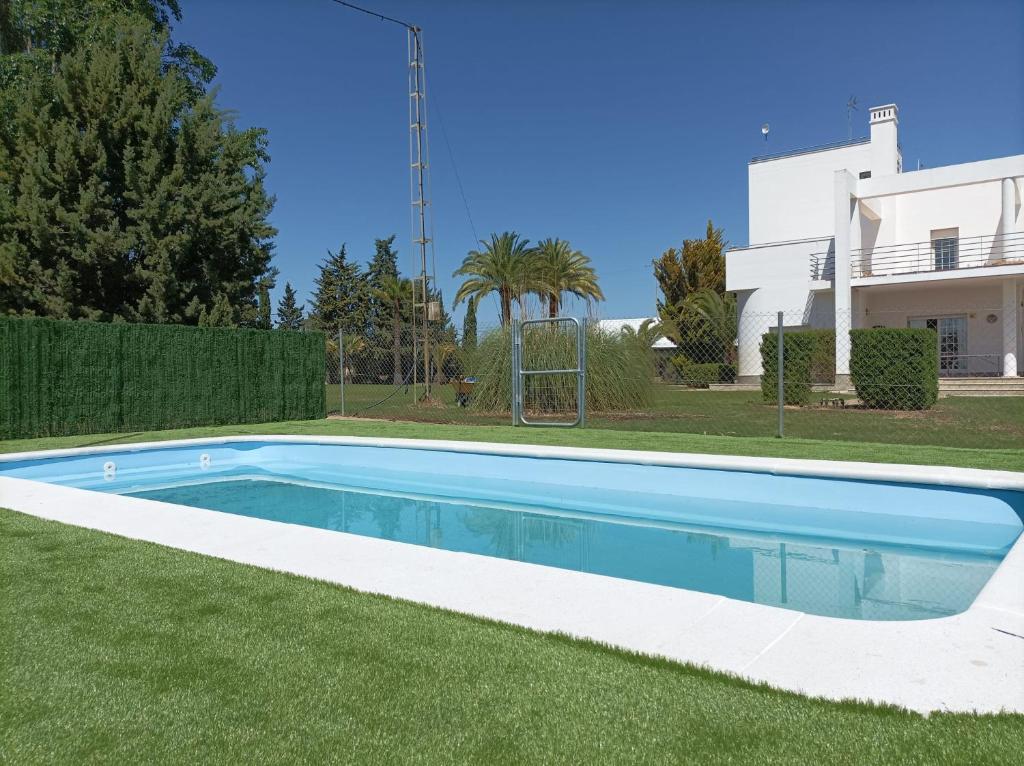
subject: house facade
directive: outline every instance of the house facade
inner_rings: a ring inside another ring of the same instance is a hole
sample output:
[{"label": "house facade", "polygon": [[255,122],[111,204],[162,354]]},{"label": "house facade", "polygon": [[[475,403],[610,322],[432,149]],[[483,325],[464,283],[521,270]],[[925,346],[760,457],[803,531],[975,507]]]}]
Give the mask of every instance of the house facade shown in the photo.
[{"label": "house facade", "polygon": [[754,159],[749,163],[749,246],[726,252],[727,289],[738,294],[738,381],[755,382],[761,374],[760,339],[774,325],[781,310],[786,328],[836,328],[835,385],[842,388],[849,384],[849,329],[867,327],[930,327],[937,331],[941,377],[1018,377],[1024,365],[1022,290],[1024,286],[1024,155],[905,172],[898,137],[898,108],[893,103],[870,109],[870,137]]}]

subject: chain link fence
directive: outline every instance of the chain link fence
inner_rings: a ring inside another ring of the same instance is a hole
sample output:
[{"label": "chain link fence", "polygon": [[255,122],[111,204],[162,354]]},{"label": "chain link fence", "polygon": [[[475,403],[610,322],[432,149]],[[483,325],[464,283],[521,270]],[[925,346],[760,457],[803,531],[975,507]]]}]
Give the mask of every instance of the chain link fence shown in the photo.
[{"label": "chain link fence", "polygon": [[[1002,305],[980,302],[949,308],[910,303],[867,304],[836,312],[831,306],[783,311],[696,312],[666,321],[651,319],[590,320],[586,323],[585,404],[587,426],[628,430],[750,436],[778,435],[880,442],[954,444],[966,446],[1017,446],[1024,441],[1024,379],[1005,376],[1007,339],[1020,339],[1019,320],[1007,329]],[[482,324],[471,338],[450,329],[432,328],[425,339],[422,327],[401,322],[374,336],[347,336],[328,340],[326,376],[328,412],[338,415],[424,422],[494,425],[512,423],[513,381],[512,327]],[[522,327],[521,368],[555,373],[524,375],[522,385],[523,419],[544,424],[571,422],[577,410],[575,325],[527,324]]]}]

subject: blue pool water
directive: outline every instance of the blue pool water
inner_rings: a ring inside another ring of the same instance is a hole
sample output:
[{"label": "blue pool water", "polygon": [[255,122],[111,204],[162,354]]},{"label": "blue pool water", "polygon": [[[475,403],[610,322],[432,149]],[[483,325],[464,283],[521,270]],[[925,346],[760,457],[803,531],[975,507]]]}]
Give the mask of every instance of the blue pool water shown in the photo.
[{"label": "blue pool water", "polygon": [[177,504],[455,551],[479,554],[700,591],[832,617],[883,620],[921,619],[955,614],[969,607],[1021,531],[1022,493],[769,475],[742,472],[389,448],[241,442],[0,464],[0,473]]}]

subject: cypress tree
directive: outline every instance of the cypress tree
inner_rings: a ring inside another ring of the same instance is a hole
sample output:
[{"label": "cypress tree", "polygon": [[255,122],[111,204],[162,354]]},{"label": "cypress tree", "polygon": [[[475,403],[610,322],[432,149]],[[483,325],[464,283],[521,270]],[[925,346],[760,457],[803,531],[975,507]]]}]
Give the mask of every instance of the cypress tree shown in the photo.
[{"label": "cypress tree", "polygon": [[271,315],[271,304],[270,300],[269,289],[266,284],[262,284],[259,289],[257,325],[258,329],[270,329],[273,327]]},{"label": "cypress tree", "polygon": [[464,350],[472,350],[476,348],[477,344],[477,331],[476,298],[471,296],[467,302],[467,308],[463,323],[462,346]]}]

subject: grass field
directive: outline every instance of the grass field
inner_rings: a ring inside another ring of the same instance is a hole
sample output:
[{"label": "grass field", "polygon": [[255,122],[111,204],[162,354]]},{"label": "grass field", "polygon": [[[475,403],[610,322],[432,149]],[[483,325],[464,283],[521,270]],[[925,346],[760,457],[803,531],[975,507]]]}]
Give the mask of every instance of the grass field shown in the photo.
[{"label": "grass field", "polygon": [[268,763],[327,762],[390,763],[821,763],[978,764],[1015,762],[1024,747],[1024,716],[938,715],[927,718],[898,710],[806,699],[692,668],[356,592],[321,583],[0,511],[1,640],[0,761],[7,763]]},{"label": "grass field", "polygon": [[339,435],[447,439],[451,440],[595,447],[771,457],[806,458],[913,464],[1024,471],[1024,441],[1013,448],[977,449],[930,445],[886,444],[818,439],[713,436],[685,433],[610,430],[596,427],[581,429],[543,429],[480,425],[421,423],[352,418],[229,426],[219,426],[160,431],[0,441],[0,453],[85,446],[122,444],[156,440],[258,434]]},{"label": "grass field", "polygon": [[[925,411],[889,412],[813,407],[789,407],[785,415],[786,435],[801,438],[901,444],[939,445],[976,448],[1019,447],[1024,444],[1024,397],[954,397],[940,399],[933,409]],[[676,390],[657,386],[653,406],[641,413],[606,415],[591,412],[588,417],[589,425],[601,429],[736,436],[775,436],[777,425],[777,409],[762,402],[758,392]],[[345,387],[345,413],[362,417],[445,423],[503,425],[510,423],[509,415],[491,415],[456,406],[452,386],[435,386],[440,405],[416,406],[410,388],[350,384]],[[327,386],[328,412],[340,410],[339,386]],[[816,403],[830,394],[814,394],[811,400]]]}]

